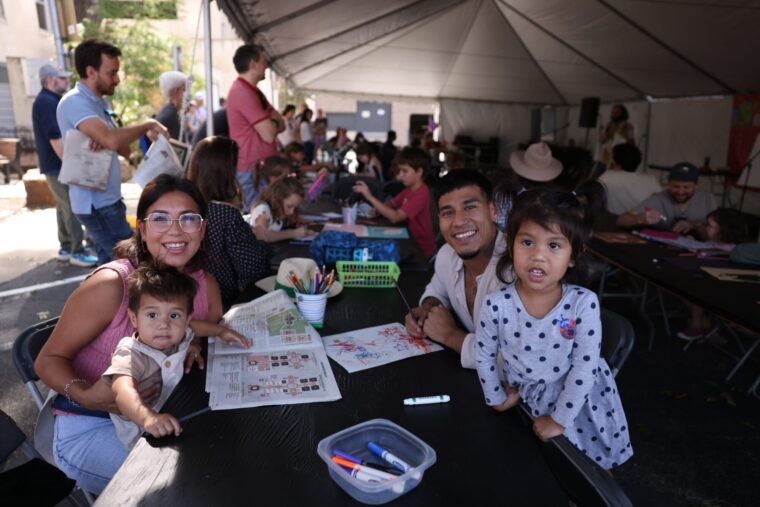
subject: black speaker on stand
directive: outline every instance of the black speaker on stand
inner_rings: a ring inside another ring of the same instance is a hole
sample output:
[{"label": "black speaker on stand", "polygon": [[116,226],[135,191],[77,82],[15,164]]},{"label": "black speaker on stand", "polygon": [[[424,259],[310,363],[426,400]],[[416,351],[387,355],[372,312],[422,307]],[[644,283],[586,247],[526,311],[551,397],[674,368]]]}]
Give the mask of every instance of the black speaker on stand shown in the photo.
[{"label": "black speaker on stand", "polygon": [[584,148],[588,148],[589,129],[596,128],[600,102],[599,97],[587,97],[582,99],[581,105],[581,109],[579,117],[579,128],[586,128],[586,133],[584,145]]}]

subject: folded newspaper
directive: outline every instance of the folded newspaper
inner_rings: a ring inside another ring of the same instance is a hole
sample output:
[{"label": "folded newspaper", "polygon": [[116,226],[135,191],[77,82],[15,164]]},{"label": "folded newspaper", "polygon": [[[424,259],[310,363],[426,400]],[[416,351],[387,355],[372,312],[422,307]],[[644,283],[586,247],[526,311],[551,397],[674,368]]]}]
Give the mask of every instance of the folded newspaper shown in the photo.
[{"label": "folded newspaper", "polygon": [[320,336],[312,326],[305,321],[284,291],[278,290],[250,302],[232,307],[224,316],[225,323],[251,340],[251,346],[247,348],[229,345],[217,339],[209,339],[206,391],[210,393],[209,407],[213,410],[218,410],[271,405],[333,401],[341,398],[340,393]]},{"label": "folded newspaper", "polygon": [[107,187],[114,151],[105,149],[98,151],[91,150],[91,139],[84,133],[76,129],[71,129],[67,132],[64,144],[64,152],[61,169],[58,178],[60,183],[82,187],[97,191],[105,191]]},{"label": "folded newspaper", "polygon": [[166,173],[176,176],[182,176],[184,172],[183,166],[180,162],[174,149],[168,140],[163,136],[158,136],[156,140],[151,145],[135,173],[133,177],[133,182],[137,183],[140,187],[145,187],[145,185],[157,176],[161,174]]}]

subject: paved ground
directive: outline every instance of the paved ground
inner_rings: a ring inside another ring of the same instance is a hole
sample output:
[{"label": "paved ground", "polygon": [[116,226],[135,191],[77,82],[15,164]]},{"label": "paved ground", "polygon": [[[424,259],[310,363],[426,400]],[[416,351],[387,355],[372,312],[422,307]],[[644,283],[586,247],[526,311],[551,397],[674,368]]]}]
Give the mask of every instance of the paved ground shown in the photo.
[{"label": "paved ground", "polygon": [[[757,484],[760,467],[760,399],[746,396],[746,389],[760,372],[757,361],[747,365],[730,384],[721,382],[732,366],[730,361],[707,344],[698,344],[683,353],[683,342],[667,336],[658,320],[655,348],[650,352],[646,347],[646,329],[631,308],[619,300],[612,308],[631,317],[639,338],[633,353],[617,379],[629,423],[635,456],[614,474],[636,505],[731,506],[760,506],[760,489]],[[21,330],[33,323],[59,314],[66,299],[77,284],[71,283],[8,297],[1,294],[9,290],[85,275],[88,269],[71,267],[53,260],[57,249],[54,210],[33,210],[23,208],[25,201],[22,184],[0,185],[0,351],[0,408],[10,414],[30,436],[36,413],[31,397],[20,382],[12,365],[8,348]],[[134,209],[138,190],[133,185],[124,185],[128,207]],[[18,464],[24,457],[13,456],[9,465]],[[678,307],[678,302],[670,302],[669,307]]]}]

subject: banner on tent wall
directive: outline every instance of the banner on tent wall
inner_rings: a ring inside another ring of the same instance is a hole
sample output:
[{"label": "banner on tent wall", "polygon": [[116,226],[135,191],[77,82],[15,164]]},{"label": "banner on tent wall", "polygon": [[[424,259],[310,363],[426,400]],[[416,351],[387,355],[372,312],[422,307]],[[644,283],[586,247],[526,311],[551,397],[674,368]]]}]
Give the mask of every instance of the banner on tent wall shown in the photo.
[{"label": "banner on tent wall", "polygon": [[760,134],[760,94],[734,95],[727,165],[733,172],[740,173],[750,157],[760,148],[758,141],[758,134]]}]

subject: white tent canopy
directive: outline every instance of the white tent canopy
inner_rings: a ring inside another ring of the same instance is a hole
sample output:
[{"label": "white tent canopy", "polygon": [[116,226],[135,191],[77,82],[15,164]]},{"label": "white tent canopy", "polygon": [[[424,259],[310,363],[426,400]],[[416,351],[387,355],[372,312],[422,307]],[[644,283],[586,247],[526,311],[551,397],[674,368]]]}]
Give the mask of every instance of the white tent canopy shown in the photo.
[{"label": "white tent canopy", "polygon": [[294,86],[305,90],[555,105],[577,104],[585,96],[599,96],[603,101],[640,100],[646,97],[681,97],[728,94],[760,90],[760,66],[754,64],[754,50],[760,46],[760,1],[740,0],[394,0],[374,1],[348,0],[216,0],[242,39],[263,44],[275,70]]}]

